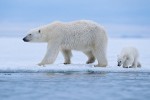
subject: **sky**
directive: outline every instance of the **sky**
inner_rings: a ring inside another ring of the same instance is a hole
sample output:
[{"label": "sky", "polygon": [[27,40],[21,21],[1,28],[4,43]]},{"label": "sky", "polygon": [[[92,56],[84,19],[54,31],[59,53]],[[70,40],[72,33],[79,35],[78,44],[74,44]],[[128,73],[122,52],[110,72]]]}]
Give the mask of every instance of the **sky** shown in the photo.
[{"label": "sky", "polygon": [[65,22],[84,19],[87,20],[92,20],[101,24],[105,27],[108,32],[109,36],[120,36],[118,35],[125,36],[146,36],[144,37],[150,36],[150,0],[0,0],[0,36],[23,36],[29,30],[36,27],[53,22],[54,21],[65,21]]}]

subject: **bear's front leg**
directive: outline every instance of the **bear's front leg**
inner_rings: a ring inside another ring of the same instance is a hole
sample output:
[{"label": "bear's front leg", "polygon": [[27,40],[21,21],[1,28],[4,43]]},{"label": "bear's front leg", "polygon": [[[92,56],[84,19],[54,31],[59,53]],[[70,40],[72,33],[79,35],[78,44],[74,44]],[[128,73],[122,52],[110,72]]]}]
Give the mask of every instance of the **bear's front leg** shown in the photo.
[{"label": "bear's front leg", "polygon": [[72,54],[71,50],[63,49],[61,49],[62,55],[63,53],[64,59],[65,59],[64,64],[71,64],[71,60]]},{"label": "bear's front leg", "polygon": [[59,52],[59,47],[53,44],[48,44],[47,51],[45,55],[45,56],[41,62],[42,63],[37,64],[40,66],[43,66],[47,64],[51,64],[54,63],[55,60]]},{"label": "bear's front leg", "polygon": [[43,63],[39,63],[38,66],[42,66],[45,67],[45,64]]},{"label": "bear's front leg", "polygon": [[134,59],[132,56],[131,56],[127,57],[128,58],[124,61],[123,65],[123,68],[130,68],[130,66],[132,66]]},{"label": "bear's front leg", "polygon": [[124,68],[128,68],[129,67],[126,61],[125,61],[122,66]]}]

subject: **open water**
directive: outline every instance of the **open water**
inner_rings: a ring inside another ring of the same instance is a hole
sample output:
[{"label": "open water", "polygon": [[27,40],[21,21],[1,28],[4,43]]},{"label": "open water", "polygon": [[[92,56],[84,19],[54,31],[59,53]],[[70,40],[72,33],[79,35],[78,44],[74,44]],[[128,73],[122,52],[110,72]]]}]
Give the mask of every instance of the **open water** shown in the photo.
[{"label": "open water", "polygon": [[89,73],[73,72],[69,72],[67,73],[0,73],[0,100],[149,100],[150,96],[150,73],[142,72],[136,72],[130,73],[132,72],[110,73],[112,72],[104,73],[106,72],[98,73]]}]

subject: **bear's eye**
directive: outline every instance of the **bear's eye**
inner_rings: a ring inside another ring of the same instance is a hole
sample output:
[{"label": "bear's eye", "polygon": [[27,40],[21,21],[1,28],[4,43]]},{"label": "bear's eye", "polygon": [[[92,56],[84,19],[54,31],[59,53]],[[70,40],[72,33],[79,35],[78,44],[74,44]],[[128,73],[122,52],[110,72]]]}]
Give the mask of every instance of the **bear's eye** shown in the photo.
[{"label": "bear's eye", "polygon": [[41,31],[42,30],[37,31],[40,33]]},{"label": "bear's eye", "polygon": [[118,63],[121,63],[121,61],[118,61]]}]

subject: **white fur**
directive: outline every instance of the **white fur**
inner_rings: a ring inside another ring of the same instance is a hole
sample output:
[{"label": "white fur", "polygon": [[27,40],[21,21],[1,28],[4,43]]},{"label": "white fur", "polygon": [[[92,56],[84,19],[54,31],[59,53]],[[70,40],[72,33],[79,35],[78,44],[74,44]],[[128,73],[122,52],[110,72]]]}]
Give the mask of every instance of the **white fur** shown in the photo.
[{"label": "white fur", "polygon": [[126,68],[131,67],[137,68],[135,67],[141,67],[141,65],[139,61],[138,62],[139,58],[139,54],[137,49],[133,47],[125,47],[127,48],[123,48],[120,54],[119,56],[118,54],[118,66],[122,66],[121,65],[125,68],[128,67]]},{"label": "white fur", "polygon": [[34,29],[28,32],[28,34],[24,39],[24,41],[29,42],[46,42],[48,43],[47,52],[44,58],[40,64],[39,62],[39,65],[52,64],[55,60],[57,56],[59,51],[61,50],[64,56],[65,61],[64,64],[70,64],[71,62],[70,58],[71,58],[72,55],[71,50],[76,50],[81,51],[85,54],[87,55],[88,59],[87,64],[89,63],[93,63],[95,60],[96,58],[98,61],[98,65],[95,66],[99,66],[103,67],[107,66],[106,49],[107,51],[107,42],[108,40],[107,35],[103,27],[94,22],[85,20],[81,20],[79,21],[70,22],[66,23],[60,22],[56,22],[37,28]]}]

